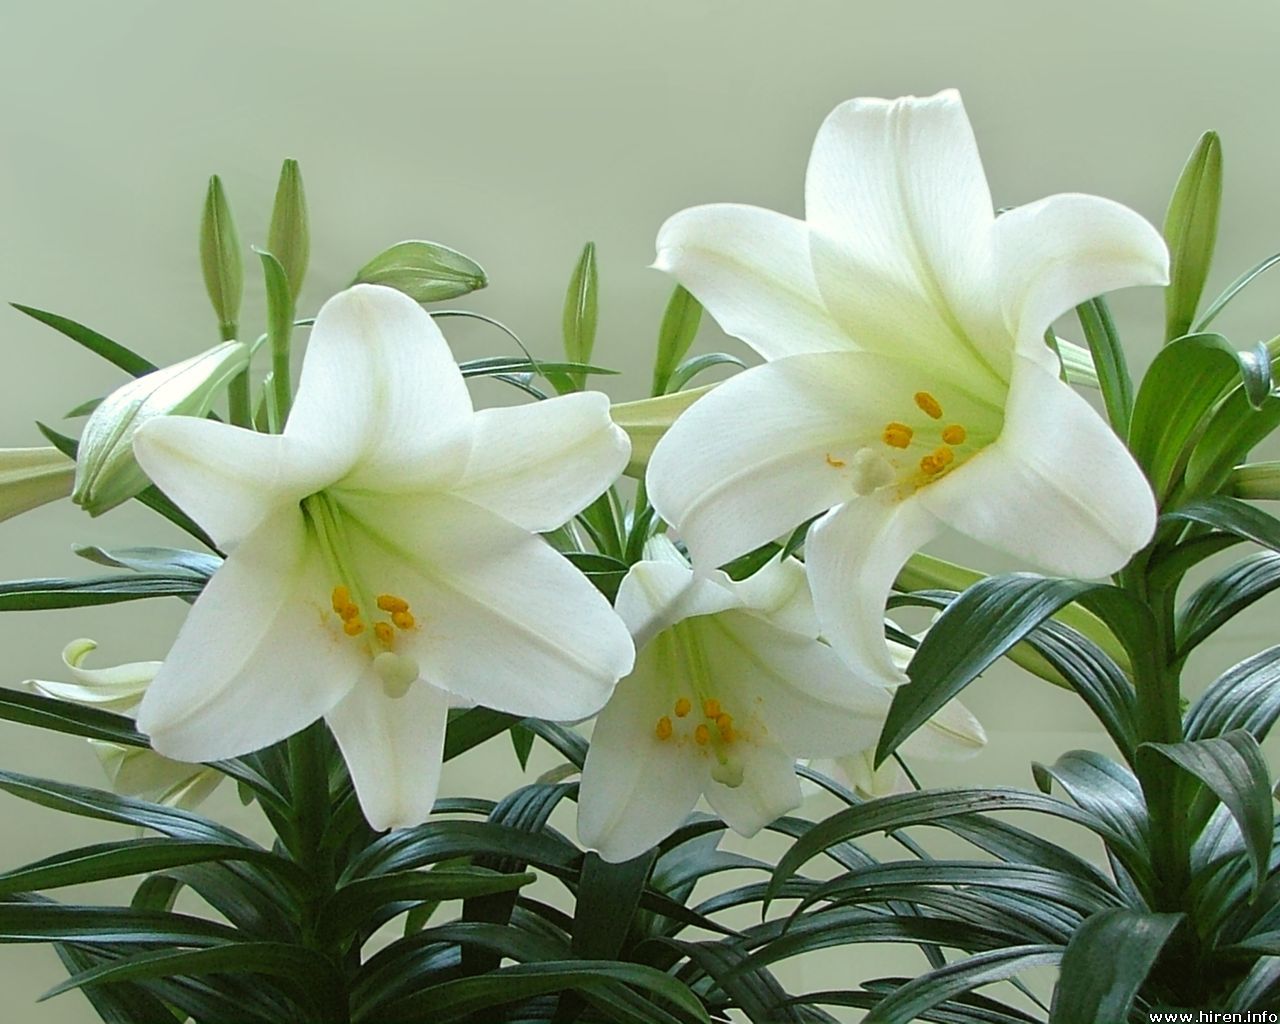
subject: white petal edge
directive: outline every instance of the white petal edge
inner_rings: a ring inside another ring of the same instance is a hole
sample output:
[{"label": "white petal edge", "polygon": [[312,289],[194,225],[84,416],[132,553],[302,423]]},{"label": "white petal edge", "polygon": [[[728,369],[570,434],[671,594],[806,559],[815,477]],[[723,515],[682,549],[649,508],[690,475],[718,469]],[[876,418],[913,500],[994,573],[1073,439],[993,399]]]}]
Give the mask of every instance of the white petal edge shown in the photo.
[{"label": "white petal edge", "polygon": [[416,302],[394,288],[360,284],[330,298],[318,312],[306,349],[298,390],[284,433],[322,448],[350,468],[345,484],[351,488],[390,491],[412,491],[453,483],[462,472],[469,454],[473,409],[463,378],[447,343],[431,316]]},{"label": "white petal edge", "polygon": [[742,757],[744,776],[741,785],[732,788],[710,780],[704,793],[713,810],[737,833],[748,838],[789,811],[801,806],[802,796],[799,781],[795,773],[795,759],[777,748],[766,747],[753,749]]},{"label": "white petal edge", "polygon": [[894,662],[884,634],[885,605],[893,582],[906,559],[939,532],[938,520],[913,497],[898,502],[883,491],[850,502],[828,513],[811,528],[806,545],[806,564],[822,634],[855,674],[865,682],[892,687],[906,681],[906,676]]},{"label": "white petal edge", "polygon": [[214,761],[248,753],[290,736],[322,716],[345,695],[369,664],[358,648],[330,624],[336,621],[328,604],[331,586],[319,556],[309,548],[299,509],[278,512],[238,547],[211,579],[189,613],[177,639],[143,699],[137,721],[160,754],[182,761]]},{"label": "white petal edge", "polygon": [[725,332],[746,342],[767,360],[808,352],[850,350],[856,346],[829,315],[815,281],[810,260],[808,230],[804,222],[761,208],[732,204],[712,204],[685,209],[669,218],[659,231],[655,267],[672,275],[701,302]]},{"label": "white petal edge", "polygon": [[456,495],[487,508],[528,530],[543,532],[559,527],[583,509],[618,478],[630,458],[630,443],[625,433],[611,422],[609,398],[598,392],[584,392],[519,406],[485,409],[475,414],[473,439],[465,472],[452,489]]},{"label": "white petal edge", "polygon": [[641,561],[632,566],[620,585],[615,604],[615,610],[631,634],[637,649],[643,649],[658,633],[689,617],[709,615],[741,606],[742,600],[735,592],[728,577],[718,571],[707,578],[697,578],[689,567],[667,561]]},{"label": "white petal edge", "polygon": [[1150,540],[1158,511],[1149,484],[1129,452],[1092,407],[1054,374],[1035,363],[1018,358],[1016,364],[1001,438],[943,479],[920,490],[915,498],[948,526],[1053,573],[1084,578],[1102,577],[1119,570]]},{"label": "white petal edge", "polygon": [[450,696],[423,679],[411,685],[404,696],[393,700],[385,694],[379,680],[370,672],[325,716],[349,769],[362,810],[371,827],[377,831],[415,826],[427,821],[438,793]]}]

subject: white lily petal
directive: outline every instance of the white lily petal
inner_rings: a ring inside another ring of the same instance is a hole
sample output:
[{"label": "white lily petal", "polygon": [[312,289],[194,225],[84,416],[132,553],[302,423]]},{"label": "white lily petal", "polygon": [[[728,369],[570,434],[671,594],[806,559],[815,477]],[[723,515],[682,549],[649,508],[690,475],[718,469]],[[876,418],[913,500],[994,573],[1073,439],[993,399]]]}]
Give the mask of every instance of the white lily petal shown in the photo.
[{"label": "white lily petal", "polygon": [[850,350],[856,346],[832,318],[814,280],[809,251],[808,229],[804,222],[768,210],[735,204],[715,204],[686,209],[668,219],[659,231],[655,267],[671,274],[700,301],[727,333],[743,340],[765,358],[770,360],[805,352]]},{"label": "white lily petal", "polygon": [[611,421],[609,399],[599,392],[584,392],[519,406],[481,410],[475,415],[473,442],[465,471],[452,490],[459,496],[486,507],[528,530],[543,532],[559,527],[583,509],[615,481],[627,464],[631,446],[626,434]]},{"label": "white lily petal", "polygon": [[1008,361],[1009,339],[999,330],[999,311],[992,302],[990,236],[994,213],[975,140],[959,95],[950,89],[929,98],[855,99],[840,105],[825,120],[814,143],[806,179],[806,218],[812,230],[811,254],[816,280],[830,311],[861,348],[914,358],[952,373],[998,374]]},{"label": "white lily petal", "polygon": [[708,773],[693,745],[678,746],[658,739],[654,728],[660,716],[669,714],[677,690],[666,668],[669,658],[662,657],[661,639],[639,653],[634,672],[620,683],[595,724],[583,772],[578,807],[578,832],[581,842],[610,863],[634,858],[665,838],[694,809]]},{"label": "white lily petal", "polygon": [[951,700],[944,705],[920,728],[903,743],[901,751],[905,757],[950,761],[963,760],[978,754],[987,742],[987,734],[978,719],[958,700]]},{"label": "white lily petal", "polygon": [[134,455],[150,479],[211,535],[223,550],[230,551],[275,512],[293,507],[304,497],[327,485],[345,470],[340,457],[305,440],[263,434],[200,418],[175,416],[152,419],[141,427],[134,438]]},{"label": "white lily petal", "polygon": [[706,578],[697,578],[687,565],[664,561],[641,561],[632,566],[620,585],[615,604],[616,611],[633,638],[637,649],[643,649],[658,633],[679,621],[693,616],[710,615],[727,609],[740,607],[742,603],[726,575],[717,572]]},{"label": "white lily petal", "polygon": [[819,629],[806,574],[802,563],[790,556],[784,559],[772,560],[751,576],[733,584],[733,589],[747,609],[764,617],[776,626],[813,638],[819,637]]},{"label": "white lily petal", "polygon": [[814,768],[869,799],[908,791],[912,788],[910,782],[902,768],[896,760],[891,759],[881,764],[877,769],[874,765],[874,749],[868,749],[859,753],[813,764]]},{"label": "white lily petal", "polygon": [[802,804],[802,796],[793,758],[775,747],[752,747],[740,756],[744,773],[742,783],[734,788],[712,781],[708,783],[705,793],[708,802],[718,815],[736,832],[746,837],[754,836],[761,828]]},{"label": "white lily petal", "polygon": [[[794,757],[831,756],[874,745],[882,726],[888,697],[884,690],[858,681],[831,648],[808,637],[779,628],[748,613],[731,611],[687,622],[705,659],[717,678],[732,681],[724,690],[723,705],[745,732],[754,732],[758,720],[763,735],[747,738],[779,747]],[[745,750],[750,743],[734,744]]]},{"label": "white lily petal", "polygon": [[[650,500],[663,519],[672,524],[687,543],[696,568],[705,572],[776,538],[811,517],[845,501],[856,493],[854,452],[901,414],[894,390],[887,393],[871,375],[887,362],[856,353],[821,353],[796,356],[759,366],[733,377],[696,403],[672,425],[655,449],[646,478]],[[903,401],[910,408],[910,390]]]},{"label": "white lily petal", "polygon": [[450,483],[460,475],[469,455],[472,408],[469,394],[448,345],[432,318],[413,300],[393,288],[360,284],[333,297],[320,309],[308,343],[297,395],[284,436],[302,438],[332,453],[351,470],[346,486],[392,492],[422,489],[429,484]]},{"label": "white lily petal", "polygon": [[498,710],[556,720],[578,720],[594,714],[606,702],[617,680],[631,670],[635,652],[628,632],[605,598],[566,559],[537,537],[478,505],[447,495],[362,498],[344,493],[339,500],[348,522],[352,556],[368,586],[406,598],[416,619],[415,627],[396,636],[396,649],[417,659],[425,679],[461,697]]},{"label": "white lily petal", "polygon": [[1155,527],[1156,507],[1151,488],[1129,452],[1088,403],[1049,371],[1028,360],[1017,359],[1011,386],[1004,431],[999,440],[949,475],[917,493],[917,500],[950,526],[982,542],[1033,562],[1050,572],[1088,578],[1105,576],[1118,570],[1150,539]]},{"label": "white lily petal", "polygon": [[895,576],[910,555],[939,532],[939,523],[915,497],[899,501],[884,492],[856,499],[824,516],[811,528],[806,545],[806,564],[823,635],[854,673],[865,681],[888,686],[897,686],[907,678],[893,660],[884,635],[885,604]]},{"label": "white lily petal", "polygon": [[131,663],[97,669],[83,668],[84,659],[98,647],[97,642],[83,637],[67,644],[62,653],[62,659],[75,682],[28,680],[24,684],[47,696],[117,712],[127,712],[136,707],[161,665],[159,661]]},{"label": "white lily petal", "polygon": [[144,696],[138,715],[138,727],[150,735],[156,751],[183,761],[212,761],[242,754],[288,737],[325,714],[347,692],[369,662],[332,624],[335,620],[328,605],[332,583],[317,552],[309,545],[299,509],[278,511],[240,544],[210,581],[188,615],[169,654]]},{"label": "white lily petal", "polygon": [[419,825],[428,819],[436,798],[441,773],[443,750],[450,696],[423,679],[413,683],[403,697],[393,699],[386,695],[379,680],[368,672],[325,717],[346,760],[366,820],[375,831]]},{"label": "white lily petal", "polygon": [[1009,330],[1017,338],[1020,352],[1053,369],[1052,355],[1043,343],[1044,332],[1057,318],[1087,300],[1118,289],[1141,285],[1165,285],[1168,281],[1168,250],[1159,232],[1139,214],[1116,202],[1091,195],[1059,194],[1010,210],[997,220],[992,234],[1000,293]]}]

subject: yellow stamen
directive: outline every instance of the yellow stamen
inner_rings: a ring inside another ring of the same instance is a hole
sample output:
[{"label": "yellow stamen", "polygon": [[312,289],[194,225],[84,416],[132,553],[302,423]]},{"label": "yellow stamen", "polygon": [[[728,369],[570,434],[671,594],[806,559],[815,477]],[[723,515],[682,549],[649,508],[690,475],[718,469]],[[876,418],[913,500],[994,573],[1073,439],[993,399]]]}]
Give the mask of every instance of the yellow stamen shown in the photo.
[{"label": "yellow stamen", "polygon": [[842,468],[847,464],[844,460],[833,456],[831,453],[827,453],[825,457],[826,463],[833,468]]},{"label": "yellow stamen", "polygon": [[655,734],[659,740],[666,740],[671,737],[673,730],[672,722],[669,717],[664,715],[658,719],[655,730]]},{"label": "yellow stamen", "polygon": [[710,733],[706,725],[701,724],[697,726],[694,734],[695,740],[698,745],[704,746],[708,744],[710,740]]},{"label": "yellow stamen", "polygon": [[344,608],[351,604],[351,598],[347,586],[339,585],[333,589],[331,597],[332,607],[335,613],[341,614]]},{"label": "yellow stamen", "polygon": [[676,701],[674,708],[674,712],[677,717],[682,718],[686,717],[690,712],[692,708],[692,703],[688,698],[682,697]]},{"label": "yellow stamen", "polygon": [[906,449],[910,444],[913,437],[913,429],[907,425],[899,422],[891,422],[883,429],[882,439],[885,444],[895,448]]},{"label": "yellow stamen", "polygon": [[392,613],[391,618],[395,626],[403,630],[407,630],[413,628],[416,621],[412,613],[405,611],[396,611]]},{"label": "yellow stamen", "polygon": [[345,622],[343,627],[346,635],[354,637],[359,635],[364,632],[365,627],[364,623],[358,618],[353,618]]},{"label": "yellow stamen", "polygon": [[722,713],[720,704],[718,700],[714,698],[708,698],[704,700],[702,705],[704,714],[707,718],[716,719]]},{"label": "yellow stamen", "polygon": [[967,434],[965,427],[959,424],[953,424],[948,426],[942,431],[941,436],[943,441],[950,445],[957,445],[961,444],[966,440]]},{"label": "yellow stamen", "polygon": [[933,395],[926,391],[921,391],[914,394],[914,400],[917,406],[930,417],[934,419],[941,419],[943,412],[941,405]]},{"label": "yellow stamen", "polygon": [[377,607],[381,610],[390,613],[401,612],[405,612],[409,610],[409,603],[402,598],[388,594],[381,594],[376,601]]},{"label": "yellow stamen", "polygon": [[942,445],[929,455],[922,458],[920,462],[920,469],[927,475],[935,475],[945,469],[954,459],[954,454],[951,448],[946,445]]},{"label": "yellow stamen", "polygon": [[348,603],[337,612],[344,622],[349,622],[358,617],[360,613],[358,606],[353,603]]},{"label": "yellow stamen", "polygon": [[384,645],[390,647],[394,641],[394,629],[389,623],[380,621],[374,624],[374,631],[378,640]]},{"label": "yellow stamen", "polygon": [[732,718],[728,713],[723,713],[716,718],[716,725],[720,733],[722,739],[727,742],[732,742],[735,735]]}]

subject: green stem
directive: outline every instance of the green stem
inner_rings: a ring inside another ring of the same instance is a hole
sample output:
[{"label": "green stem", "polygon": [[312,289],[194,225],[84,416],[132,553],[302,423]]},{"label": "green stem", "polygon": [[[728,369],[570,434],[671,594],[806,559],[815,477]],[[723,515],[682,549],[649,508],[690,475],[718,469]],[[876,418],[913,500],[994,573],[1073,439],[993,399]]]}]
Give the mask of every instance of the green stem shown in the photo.
[{"label": "green stem", "polygon": [[[230,422],[239,427],[252,428],[252,416],[249,375],[247,369],[232,378],[228,386],[228,410]],[[238,334],[238,325],[234,322],[220,324],[220,335],[222,342],[235,340]]]}]

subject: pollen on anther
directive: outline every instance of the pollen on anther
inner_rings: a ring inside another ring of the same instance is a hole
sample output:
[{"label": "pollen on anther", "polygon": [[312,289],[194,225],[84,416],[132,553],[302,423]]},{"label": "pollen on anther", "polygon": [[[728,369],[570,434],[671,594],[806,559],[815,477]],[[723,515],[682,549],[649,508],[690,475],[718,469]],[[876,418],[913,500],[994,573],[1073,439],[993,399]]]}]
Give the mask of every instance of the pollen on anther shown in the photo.
[{"label": "pollen on anther", "polygon": [[677,717],[682,718],[686,717],[690,712],[692,708],[692,703],[688,698],[682,697],[675,702],[674,708],[674,712]]},{"label": "pollen on anther", "polygon": [[348,603],[337,612],[345,623],[357,619],[360,613],[358,606],[353,603]]},{"label": "pollen on anther", "polygon": [[891,422],[885,426],[882,435],[882,440],[888,446],[901,449],[907,448],[911,443],[913,436],[913,431],[911,427],[899,422]]},{"label": "pollen on anther", "polygon": [[393,612],[391,616],[392,621],[396,627],[403,630],[407,630],[413,628],[416,620],[410,611],[402,610]]},{"label": "pollen on anther", "polygon": [[735,734],[732,717],[728,713],[723,713],[716,718],[716,725],[722,739],[726,742],[732,742],[735,736]]},{"label": "pollen on anther", "polygon": [[378,608],[383,611],[391,613],[402,612],[406,612],[410,609],[408,602],[397,596],[389,594],[382,594],[377,598],[376,603]]},{"label": "pollen on anther", "polygon": [[834,456],[830,453],[827,453],[825,457],[826,464],[834,468],[843,468],[846,464],[845,460],[839,458]]},{"label": "pollen on anther", "polygon": [[673,726],[669,717],[664,715],[659,718],[656,724],[655,730],[655,734],[659,740],[666,740],[670,738],[673,732]]},{"label": "pollen on anther", "polygon": [[948,445],[941,445],[935,451],[921,459],[920,464],[921,471],[928,475],[935,475],[939,473],[954,461],[954,453]]},{"label": "pollen on anther", "polygon": [[706,717],[714,720],[720,716],[722,712],[720,702],[714,698],[708,698],[703,700],[703,712]]},{"label": "pollen on anther", "polygon": [[347,587],[343,585],[334,586],[331,596],[332,607],[335,613],[341,614],[344,608],[351,604],[351,600],[350,593]]},{"label": "pollen on anther", "polygon": [[964,443],[967,437],[967,432],[965,426],[958,424],[952,424],[944,428],[941,433],[941,437],[943,441],[950,445],[958,445]]},{"label": "pollen on anther", "polygon": [[380,621],[374,624],[374,631],[377,638],[383,645],[390,646],[394,641],[395,632],[393,628],[389,623]]},{"label": "pollen on anther", "polygon": [[695,730],[694,737],[697,744],[703,746],[707,745],[710,740],[710,732],[705,724],[699,724]]},{"label": "pollen on anther", "polygon": [[926,391],[920,391],[915,393],[914,400],[917,406],[931,418],[935,419],[939,419],[943,416],[943,411],[941,406],[937,399],[930,393]]},{"label": "pollen on anther", "polygon": [[358,618],[354,618],[344,622],[344,631],[346,635],[354,637],[359,635],[364,632],[365,627],[364,623]]}]

